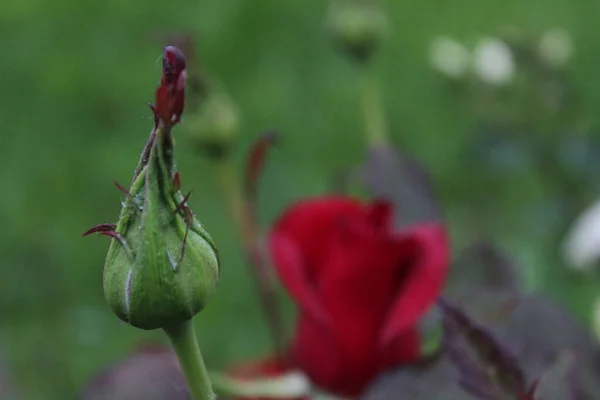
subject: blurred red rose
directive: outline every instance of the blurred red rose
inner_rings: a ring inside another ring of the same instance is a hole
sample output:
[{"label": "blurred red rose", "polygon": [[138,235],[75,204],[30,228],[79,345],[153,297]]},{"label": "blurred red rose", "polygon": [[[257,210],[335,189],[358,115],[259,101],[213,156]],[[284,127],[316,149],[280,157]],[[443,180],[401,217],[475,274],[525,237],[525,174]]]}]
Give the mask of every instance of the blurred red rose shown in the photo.
[{"label": "blurred red rose", "polygon": [[[246,379],[250,380],[255,379],[261,379],[279,377],[288,372],[290,372],[289,367],[285,365],[274,356],[273,356],[250,362],[237,364],[230,370],[229,375],[234,378],[242,380]],[[269,400],[256,397],[241,397],[236,400]],[[308,398],[300,398],[296,400],[308,400]],[[271,396],[270,400],[274,400]]]},{"label": "blurred red rose", "polygon": [[377,374],[391,367],[415,361],[420,357],[420,340],[417,323],[433,304],[444,286],[449,260],[449,244],[444,226],[436,223],[421,224],[399,232],[392,228],[392,206],[380,200],[367,205],[346,197],[325,197],[304,200],[290,208],[276,223],[269,237],[269,247],[273,261],[283,284],[299,307],[299,317],[291,349],[293,365],[304,371],[315,384],[332,393],[345,396],[357,396]]}]

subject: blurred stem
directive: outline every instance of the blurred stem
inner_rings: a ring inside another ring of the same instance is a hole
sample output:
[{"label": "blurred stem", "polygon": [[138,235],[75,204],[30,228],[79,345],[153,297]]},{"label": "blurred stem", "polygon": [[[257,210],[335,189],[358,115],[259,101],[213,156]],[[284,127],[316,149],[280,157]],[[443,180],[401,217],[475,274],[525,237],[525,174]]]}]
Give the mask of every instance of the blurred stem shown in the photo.
[{"label": "blurred stem", "polygon": [[369,145],[375,147],[385,144],[389,141],[389,132],[384,109],[381,100],[381,96],[377,80],[371,65],[360,65],[360,98],[365,124],[365,131]]},{"label": "blurred stem", "polygon": [[194,325],[192,319],[187,321],[164,329],[170,339],[187,382],[191,395],[194,400],[214,400],[215,396],[211,384],[200,350],[196,337]]},{"label": "blurred stem", "polygon": [[231,158],[227,156],[216,162],[221,186],[229,205],[231,216],[238,229],[250,270],[259,293],[261,304],[266,316],[276,355],[283,362],[285,358],[285,345],[283,325],[280,309],[278,305],[276,288],[270,268],[260,248],[260,239],[261,233],[251,208],[254,204],[245,197],[241,187],[240,180],[237,174]]},{"label": "blurred stem", "polygon": [[245,206],[240,184],[233,164],[228,156],[226,156],[221,160],[217,161],[217,165],[220,184],[226,198],[231,215],[231,217],[236,225],[242,236],[245,237],[246,228],[244,222]]}]

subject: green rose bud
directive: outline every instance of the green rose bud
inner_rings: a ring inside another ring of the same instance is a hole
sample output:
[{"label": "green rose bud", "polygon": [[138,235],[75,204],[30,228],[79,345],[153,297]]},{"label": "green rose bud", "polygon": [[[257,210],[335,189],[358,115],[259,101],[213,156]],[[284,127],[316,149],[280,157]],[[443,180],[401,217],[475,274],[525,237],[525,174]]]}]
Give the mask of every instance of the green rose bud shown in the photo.
[{"label": "green rose bud", "polygon": [[120,319],[142,329],[155,329],[190,319],[205,306],[215,290],[219,275],[219,265],[217,251],[210,237],[185,204],[186,200],[180,190],[172,155],[172,147],[168,136],[160,127],[156,132],[156,139],[151,149],[148,163],[134,181],[124,204],[115,232],[121,236],[122,240],[114,240],[109,248],[104,271],[104,290],[107,302]]},{"label": "green rose bud", "polygon": [[341,47],[341,49],[360,62],[367,62],[376,49],[387,32],[388,28],[388,22],[386,16],[379,6],[373,0],[334,0],[331,4],[328,13],[326,23],[335,43]]},{"label": "green rose bud", "polygon": [[189,320],[205,306],[215,291],[219,276],[219,260],[216,248],[211,238],[186,204],[189,194],[185,197],[180,190],[180,181],[173,154],[172,126],[177,123],[183,110],[185,83],[185,60],[175,47],[166,47],[165,51],[163,80],[156,92],[156,106],[151,106],[155,116],[155,125],[135,172],[133,181],[129,190],[117,185],[126,195],[117,225],[109,224],[98,225],[83,235],[95,232],[113,237],[105,262],[103,282],[105,297],[109,305],[119,318],[135,327],[148,330],[175,326]]},{"label": "green rose bud", "polygon": [[209,92],[196,112],[188,113],[182,126],[188,138],[195,147],[213,157],[220,157],[226,155],[233,146],[238,134],[239,124],[239,111],[236,105],[233,101],[225,92],[216,90]]}]

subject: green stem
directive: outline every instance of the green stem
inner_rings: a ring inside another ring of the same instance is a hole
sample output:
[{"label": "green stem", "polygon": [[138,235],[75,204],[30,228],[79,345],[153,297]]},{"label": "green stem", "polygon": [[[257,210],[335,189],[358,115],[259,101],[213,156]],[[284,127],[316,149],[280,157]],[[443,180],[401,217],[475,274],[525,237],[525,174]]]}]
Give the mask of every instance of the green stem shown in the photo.
[{"label": "green stem", "polygon": [[193,400],[214,400],[215,396],[200,350],[196,337],[193,320],[188,321],[164,329],[171,341],[174,349],[187,382]]},{"label": "green stem", "polygon": [[286,358],[286,348],[282,315],[277,300],[276,287],[271,274],[270,267],[259,249],[259,239],[261,235],[260,229],[253,213],[251,202],[246,198],[240,184],[240,180],[231,159],[227,157],[218,162],[217,166],[223,192],[229,204],[233,221],[238,228],[244,251],[247,258],[251,273],[255,282],[261,302],[265,314],[277,357],[282,361]]},{"label": "green stem", "polygon": [[220,183],[227,202],[228,201],[232,219],[235,225],[239,227],[240,234],[244,240],[246,227],[244,226],[245,214],[245,207],[243,195],[239,184],[239,180],[236,174],[236,171],[231,158],[226,156],[225,158],[217,162],[217,168],[220,180]]},{"label": "green stem", "polygon": [[360,95],[361,105],[365,122],[365,131],[369,145],[373,147],[379,146],[387,143],[389,134],[388,127],[384,110],[381,100],[378,84],[372,69],[369,65],[361,65],[360,88]]}]

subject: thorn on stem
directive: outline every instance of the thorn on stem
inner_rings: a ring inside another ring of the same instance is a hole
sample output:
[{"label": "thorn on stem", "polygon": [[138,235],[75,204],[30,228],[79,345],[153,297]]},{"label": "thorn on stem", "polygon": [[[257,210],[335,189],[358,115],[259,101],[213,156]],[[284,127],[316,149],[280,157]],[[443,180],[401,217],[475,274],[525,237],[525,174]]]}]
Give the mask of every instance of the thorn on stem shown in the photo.
[{"label": "thorn on stem", "polygon": [[122,192],[126,197],[130,198],[131,196],[131,195],[127,189],[118,182],[116,181],[114,181],[115,186],[119,189],[118,190]]},{"label": "thorn on stem", "polygon": [[[190,208],[186,204],[188,200],[191,195],[192,191],[190,191],[182,200],[177,206],[173,213],[173,217],[180,212],[182,217],[186,225],[186,228],[183,240],[180,257],[178,263],[182,261],[185,254],[189,229],[193,219],[193,216]],[[179,180],[179,176],[177,173],[174,179]]]},{"label": "thorn on stem", "polygon": [[98,235],[103,235],[108,236],[115,239],[121,243],[125,248],[126,246],[126,242],[125,240],[118,232],[114,231],[103,231],[98,233],[100,234]]},{"label": "thorn on stem", "polygon": [[100,235],[108,236],[118,241],[122,245],[128,256],[132,261],[134,259],[133,254],[126,241],[116,230],[116,224],[98,224],[87,231],[81,236],[86,236],[93,233],[97,233]]},{"label": "thorn on stem", "polygon": [[192,221],[192,217],[190,209],[187,206],[185,209],[185,215],[184,219],[186,226],[186,228],[183,240],[180,257],[178,263],[181,263],[184,257],[187,243],[187,239],[189,231],[190,226]]},{"label": "thorn on stem", "polygon": [[181,254],[179,257],[179,263],[183,261],[183,257],[185,254],[185,249],[187,245],[187,237],[190,230],[190,226],[192,223],[192,210],[185,204],[190,197],[193,191],[189,190],[191,191],[185,196],[181,202],[177,207],[178,211],[181,211],[183,220],[185,223],[185,233],[183,236],[183,242],[181,245]]},{"label": "thorn on stem", "polygon": [[177,206],[173,212],[173,216],[181,211],[183,212],[182,217],[184,217],[185,216],[186,208],[189,212],[189,209],[186,204],[188,200],[191,195],[192,191],[190,191],[182,200]]},{"label": "thorn on stem", "polygon": [[112,231],[114,232],[116,228],[116,224],[98,224],[88,230],[82,234],[82,236],[86,236],[95,233],[109,232]]}]

